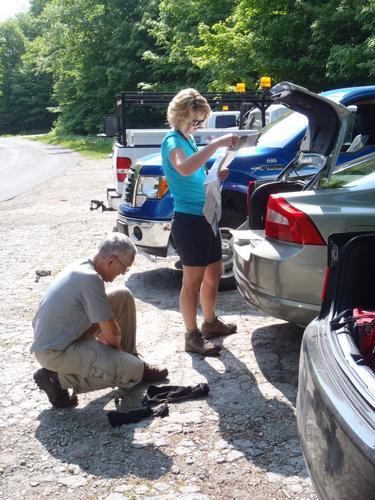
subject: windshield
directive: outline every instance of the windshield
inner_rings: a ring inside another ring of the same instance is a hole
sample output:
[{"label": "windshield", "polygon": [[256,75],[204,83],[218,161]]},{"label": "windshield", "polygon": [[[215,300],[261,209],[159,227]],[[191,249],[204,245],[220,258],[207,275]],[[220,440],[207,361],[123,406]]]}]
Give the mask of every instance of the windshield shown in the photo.
[{"label": "windshield", "polygon": [[[262,118],[260,110],[253,110],[251,114],[250,115],[249,121],[246,128],[260,130],[262,127]],[[268,122],[267,117],[267,111],[266,114],[266,123]]]},{"label": "windshield", "polygon": [[270,123],[261,129],[260,136],[257,142],[258,147],[259,146],[282,148],[293,138],[300,133],[304,131],[308,124],[308,120],[306,116],[300,113],[288,111],[281,117]]},{"label": "windshield", "polygon": [[[252,129],[260,130],[262,127],[262,114],[259,109],[255,109],[251,111],[247,125],[247,128]],[[274,121],[279,117],[286,112],[282,108],[286,107],[279,105],[271,105],[265,112],[265,123],[268,124],[271,120]],[[276,115],[275,119],[272,115]]]},{"label": "windshield", "polygon": [[334,172],[329,180],[322,178],[321,189],[353,188],[363,188],[368,183],[373,185],[375,178],[375,155],[373,154],[368,157],[347,166],[339,169]]}]

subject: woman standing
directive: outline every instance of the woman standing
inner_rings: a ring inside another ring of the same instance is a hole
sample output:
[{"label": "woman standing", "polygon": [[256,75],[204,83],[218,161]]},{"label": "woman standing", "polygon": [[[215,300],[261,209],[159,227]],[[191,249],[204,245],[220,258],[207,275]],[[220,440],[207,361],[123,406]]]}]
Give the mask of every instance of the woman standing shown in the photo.
[{"label": "woman standing", "polygon": [[[207,341],[212,337],[233,334],[238,327],[234,324],[226,324],[216,316],[215,309],[218,287],[221,274],[221,240],[219,232],[215,235],[210,225],[203,214],[205,199],[204,181],[206,176],[205,163],[219,147],[228,147],[236,144],[238,137],[232,133],[213,140],[199,152],[192,134],[205,122],[211,111],[206,99],[193,89],[186,89],[179,92],[168,105],[167,119],[173,130],[169,131],[161,144],[162,161],[169,188],[174,200],[174,215],[172,223],[172,237],[180,256],[183,268],[183,280],[180,295],[180,308],[186,329],[185,340],[185,351],[199,353],[205,355],[217,355],[222,348]],[[199,297],[204,318],[201,330],[197,324],[197,315],[198,299]],[[226,168],[219,176],[223,181],[229,173]]]}]

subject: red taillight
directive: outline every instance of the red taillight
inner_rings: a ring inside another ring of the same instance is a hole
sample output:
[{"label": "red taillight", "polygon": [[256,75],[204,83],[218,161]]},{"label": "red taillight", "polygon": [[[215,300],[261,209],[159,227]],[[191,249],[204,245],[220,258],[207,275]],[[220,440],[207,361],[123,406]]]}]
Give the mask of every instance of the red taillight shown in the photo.
[{"label": "red taillight", "polygon": [[254,190],[255,186],[255,180],[252,180],[248,182],[247,196],[246,203],[246,215],[249,215],[250,204],[250,200]]},{"label": "red taillight", "polygon": [[275,239],[308,245],[325,245],[325,241],[312,221],[306,214],[290,204],[280,195],[270,195],[268,202],[265,229],[266,236]]},{"label": "red taillight", "polygon": [[125,179],[127,173],[132,163],[131,159],[126,157],[117,157],[116,162],[116,168],[117,178],[118,182],[123,182]]}]

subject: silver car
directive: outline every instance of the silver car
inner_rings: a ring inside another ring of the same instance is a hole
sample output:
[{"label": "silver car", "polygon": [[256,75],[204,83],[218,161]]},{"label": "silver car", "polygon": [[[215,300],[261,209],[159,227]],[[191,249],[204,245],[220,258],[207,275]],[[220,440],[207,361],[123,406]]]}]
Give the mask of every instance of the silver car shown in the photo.
[{"label": "silver car", "polygon": [[[335,499],[346,500],[375,499],[375,368],[374,357],[363,349],[362,337],[358,336],[356,319],[364,313],[357,309],[359,305],[366,311],[375,311],[374,288],[375,264],[375,233],[345,234],[333,234],[328,240],[327,285],[319,317],[310,322],[304,333],[300,357],[296,415],[299,435],[306,464],[314,486],[320,499],[325,500]],[[366,342],[373,349],[375,345],[370,334],[375,327],[367,315]]]},{"label": "silver car", "polygon": [[[298,157],[277,181],[255,186],[249,201],[249,218],[238,230],[234,231],[234,273],[238,290],[251,305],[268,314],[300,325],[305,326],[319,313],[327,258],[327,242],[330,234],[338,232],[353,232],[375,230],[375,138],[368,138],[373,146],[361,144],[357,151],[365,155],[339,166],[335,164],[351,123],[352,114],[347,108],[291,84],[289,89],[281,89],[287,94],[285,102],[292,108],[307,115],[310,121],[307,134],[301,145]],[[374,98],[358,102],[357,111],[375,123]]]}]

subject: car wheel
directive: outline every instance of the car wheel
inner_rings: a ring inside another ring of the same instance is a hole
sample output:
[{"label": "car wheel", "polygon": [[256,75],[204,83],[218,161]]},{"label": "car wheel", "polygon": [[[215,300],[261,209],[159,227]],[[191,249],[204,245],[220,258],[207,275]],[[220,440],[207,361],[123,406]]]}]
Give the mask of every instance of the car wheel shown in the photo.
[{"label": "car wheel", "polygon": [[231,229],[227,227],[220,227],[219,230],[220,230],[222,245],[222,274],[221,279],[219,285],[219,290],[232,290],[236,288],[236,285],[233,273],[233,235],[230,233]]}]

